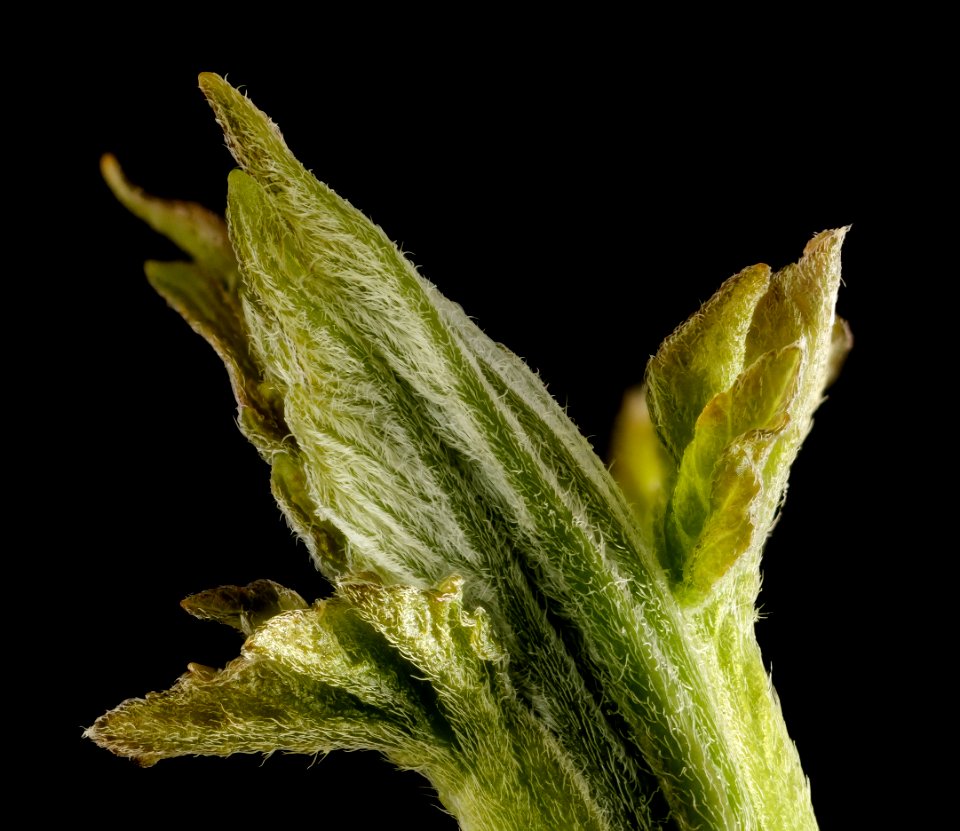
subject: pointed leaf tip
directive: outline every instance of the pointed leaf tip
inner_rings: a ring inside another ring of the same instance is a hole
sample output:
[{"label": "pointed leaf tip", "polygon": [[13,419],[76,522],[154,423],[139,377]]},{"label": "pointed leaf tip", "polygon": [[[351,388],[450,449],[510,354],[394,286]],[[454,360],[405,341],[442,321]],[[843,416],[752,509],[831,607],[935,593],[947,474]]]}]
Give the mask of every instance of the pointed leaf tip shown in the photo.
[{"label": "pointed leaf tip", "polygon": [[221,77],[212,73],[201,73],[199,80],[200,88],[214,112],[215,117],[223,132],[229,149],[238,164],[256,178],[263,181],[284,181],[280,171],[304,173],[303,169],[289,151],[277,125],[246,96]]}]

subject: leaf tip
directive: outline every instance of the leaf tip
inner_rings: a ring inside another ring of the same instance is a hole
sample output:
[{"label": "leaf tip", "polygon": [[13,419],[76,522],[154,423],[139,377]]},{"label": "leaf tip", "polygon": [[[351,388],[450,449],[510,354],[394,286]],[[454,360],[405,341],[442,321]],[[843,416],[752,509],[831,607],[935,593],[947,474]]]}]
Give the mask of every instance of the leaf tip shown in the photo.
[{"label": "leaf tip", "polygon": [[105,153],[101,155],[99,164],[102,177],[109,183],[123,177],[118,160],[112,153]]},{"label": "leaf tip", "polygon": [[203,71],[198,74],[198,85],[201,90],[208,97],[213,94],[226,85],[225,79],[218,74],[213,72]]},{"label": "leaf tip", "polygon": [[851,229],[853,225],[847,225],[836,228],[824,230],[814,235],[806,244],[803,254],[807,256],[824,251],[838,250],[842,244],[847,234]]},{"label": "leaf tip", "polygon": [[136,214],[136,210],[132,206],[138,194],[138,190],[127,178],[117,158],[111,153],[105,153],[100,157],[99,167],[102,178],[116,199],[130,210]]}]

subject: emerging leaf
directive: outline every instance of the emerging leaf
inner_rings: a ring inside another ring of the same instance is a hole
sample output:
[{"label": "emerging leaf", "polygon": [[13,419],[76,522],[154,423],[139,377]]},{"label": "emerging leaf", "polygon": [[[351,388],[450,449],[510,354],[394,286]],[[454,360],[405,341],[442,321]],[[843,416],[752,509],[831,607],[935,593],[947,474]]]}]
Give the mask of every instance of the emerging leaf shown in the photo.
[{"label": "emerging leaf", "polygon": [[[657,432],[676,464],[676,476],[669,485],[661,527],[661,557],[682,603],[700,602],[744,554],[751,569],[759,566],[760,549],[772,526],[785,487],[789,469],[828,383],[835,375],[850,344],[849,330],[834,314],[833,305],[840,278],[839,251],[846,229],[824,232],[809,243],[800,262],[771,275],[767,265],[755,266],[730,279],[699,313],[674,333],[650,362],[647,372],[648,403]],[[742,600],[753,604],[756,593]]]}]

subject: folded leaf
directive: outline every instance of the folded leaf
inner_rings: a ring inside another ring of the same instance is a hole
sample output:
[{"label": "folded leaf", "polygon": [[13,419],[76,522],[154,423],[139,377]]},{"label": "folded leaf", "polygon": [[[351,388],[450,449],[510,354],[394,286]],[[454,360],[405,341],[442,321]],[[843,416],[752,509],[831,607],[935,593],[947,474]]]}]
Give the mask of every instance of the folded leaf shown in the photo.
[{"label": "folded leaf", "polygon": [[742,373],[730,390],[716,394],[699,415],[691,443],[685,448],[673,492],[666,508],[664,534],[665,562],[679,586],[677,590],[686,600],[704,598],[712,586],[748,547],[757,531],[752,514],[753,502],[762,493],[762,477],[768,448],[789,422],[788,409],[795,391],[802,354],[798,346],[764,354]]},{"label": "folded leaf", "polygon": [[191,256],[192,262],[147,262],[145,268],[150,284],[215,350],[226,366],[242,415],[241,420],[251,426],[247,434],[262,451],[281,443],[286,432],[279,403],[274,393],[263,383],[262,370],[251,353],[248,333],[238,293],[239,272],[224,220],[195,203],[162,199],[149,195],[129,182],[113,155],[105,155],[101,160],[101,171],[112,191],[124,205]]},{"label": "folded leaf", "polygon": [[661,561],[672,577],[677,597],[684,603],[703,601],[715,583],[745,554],[745,568],[758,575],[753,587],[739,594],[739,602],[752,608],[759,585],[759,556],[784,492],[789,469],[827,385],[835,376],[851,343],[847,326],[835,316],[833,307],[840,278],[839,251],[846,229],[821,233],[806,246],[803,259],[771,276],[768,266],[755,266],[729,280],[701,311],[666,340],[647,369],[649,411],[665,447],[677,461],[677,473],[666,496],[659,541]]},{"label": "folded leaf", "polygon": [[751,327],[757,303],[767,290],[770,282],[770,268],[761,264],[749,268],[728,279],[700,311],[666,339],[648,365],[646,375],[647,397],[652,419],[665,446],[678,463],[693,436],[695,424],[703,408],[714,395],[730,387],[743,368],[746,349],[746,337]]},{"label": "folded leaf", "polygon": [[[336,650],[338,629],[321,610],[308,609],[279,613],[260,625],[244,645],[241,656],[219,671],[192,668],[169,691],[127,701],[100,718],[86,734],[99,744],[148,766],[164,758],[183,755],[228,755],[233,753],[268,752],[281,749],[313,754],[338,748],[391,750],[417,747],[428,735],[411,733],[410,723],[418,723],[417,715],[405,710],[399,696],[389,698],[390,708],[384,708],[382,699],[368,701],[388,685],[381,666],[367,673],[378,681],[357,683],[357,673],[337,673],[335,663],[297,660],[302,651],[328,655]],[[350,666],[345,658],[340,665]]]},{"label": "folded leaf", "polygon": [[[371,571],[386,582],[428,587],[452,571],[463,574],[468,601],[485,605],[515,659],[516,684],[535,709],[550,701],[549,721],[611,815],[629,818],[645,800],[649,775],[628,760],[639,759],[685,803],[674,810],[716,822],[736,815],[747,802],[730,768],[712,709],[694,701],[701,686],[668,589],[620,495],[595,459],[588,466],[565,432],[550,430],[553,412],[531,414],[531,404],[546,394],[530,371],[498,358],[420,276],[378,227],[312,177],[295,160],[265,116],[223,81],[205,75],[202,82],[242,170],[230,174],[227,221],[243,275],[242,288],[252,341],[272,386],[283,396],[286,421],[303,458],[307,489],[320,518],[335,525],[345,537],[348,573]],[[620,728],[590,691],[595,676],[628,728]],[[564,636],[546,628],[541,607],[548,606]],[[677,723],[666,727],[658,717],[664,711],[676,714]],[[621,782],[610,782],[610,769],[618,769]],[[666,661],[675,671],[657,671]]]},{"label": "folded leaf", "polygon": [[547,831],[566,826],[592,831],[618,827],[603,817],[585,785],[549,733],[517,699],[504,672],[504,657],[482,612],[472,615],[463,610],[459,580],[449,580],[436,591],[384,586],[364,580],[345,584],[339,596],[304,609],[297,594],[266,580],[243,587],[224,587],[187,599],[191,611],[235,625],[237,613],[253,626],[240,657],[220,671],[194,665],[169,691],[126,702],[99,719],[86,734],[100,744],[149,766],[164,758],[188,754],[215,755],[283,749],[312,754],[337,749],[378,749],[399,766],[423,771],[435,785],[442,800],[466,828],[482,831]]}]

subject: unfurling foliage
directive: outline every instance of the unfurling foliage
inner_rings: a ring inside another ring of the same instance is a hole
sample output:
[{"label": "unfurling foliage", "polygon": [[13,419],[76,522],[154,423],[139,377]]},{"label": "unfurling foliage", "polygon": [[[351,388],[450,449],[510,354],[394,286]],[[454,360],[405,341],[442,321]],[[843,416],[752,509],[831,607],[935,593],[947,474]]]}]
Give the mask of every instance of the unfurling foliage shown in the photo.
[{"label": "unfurling foliage", "polygon": [[776,273],[757,265],[729,279],[699,313],[670,336],[648,366],[645,388],[628,398],[614,438],[616,482],[535,375],[420,276],[381,230],[302,167],[268,118],[216,75],[200,80],[240,168],[230,175],[226,223],[198,206],[151,198],[127,182],[113,157],[103,159],[104,176],[120,201],[189,254],[188,262],[146,264],[150,282],[224,359],[238,403],[240,427],[272,468],[272,493],[336,592],[313,604],[269,581],[209,591],[183,601],[189,613],[229,624],[247,636],[240,656],[220,670],[194,665],[170,690],[125,702],[87,730],[97,743],[148,765],[177,755],[371,748],[428,777],[463,829],[814,829],[809,790],[753,636],[761,550],[785,491],[788,469],[851,339],[834,312],[844,229],[818,234],[799,261]]}]

